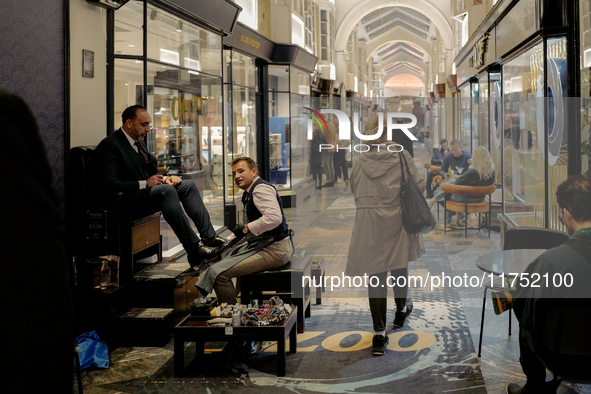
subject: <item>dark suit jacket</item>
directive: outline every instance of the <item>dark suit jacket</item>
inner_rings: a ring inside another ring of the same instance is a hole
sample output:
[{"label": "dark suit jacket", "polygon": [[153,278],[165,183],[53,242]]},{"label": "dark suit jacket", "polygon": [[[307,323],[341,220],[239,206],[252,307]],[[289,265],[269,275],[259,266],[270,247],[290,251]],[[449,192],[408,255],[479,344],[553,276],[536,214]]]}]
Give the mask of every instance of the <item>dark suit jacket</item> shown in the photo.
[{"label": "dark suit jacket", "polygon": [[[120,128],[101,141],[95,150],[91,160],[91,176],[90,180],[95,185],[88,185],[103,192],[123,192],[127,193],[140,191],[138,181],[142,180],[146,180],[157,173],[157,159],[148,153],[149,159],[149,163],[145,164],[141,156],[132,147],[124,134],[124,131]],[[147,191],[147,189],[142,189],[140,193]],[[146,151],[145,145],[140,142]]]}]

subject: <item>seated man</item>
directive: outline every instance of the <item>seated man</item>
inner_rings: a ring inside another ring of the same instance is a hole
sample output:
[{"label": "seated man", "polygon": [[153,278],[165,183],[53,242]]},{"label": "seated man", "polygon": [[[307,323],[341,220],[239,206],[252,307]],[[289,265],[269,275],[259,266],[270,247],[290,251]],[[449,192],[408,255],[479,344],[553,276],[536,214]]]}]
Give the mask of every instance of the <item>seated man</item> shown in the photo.
[{"label": "seated man", "polygon": [[[461,175],[463,172],[468,170],[470,165],[469,161],[473,156],[468,152],[462,150],[463,146],[461,142],[457,139],[453,139],[450,144],[450,152],[446,154],[443,158],[441,162],[441,166],[440,175],[445,178],[448,174],[450,170],[456,175]],[[462,171],[459,171],[461,167]]]},{"label": "seated man", "polygon": [[551,281],[548,286],[542,283],[537,287],[519,287],[521,282],[517,281],[517,297],[514,303],[515,314],[519,321],[520,364],[527,379],[525,386],[521,388],[516,384],[509,384],[506,393],[556,393],[558,382],[545,382],[546,372],[544,365],[536,355],[536,340],[549,305],[566,305],[576,299],[585,299],[585,302],[590,302],[591,291],[588,285],[588,279],[591,275],[591,204],[591,182],[583,174],[570,177],[557,188],[556,196],[560,209],[560,218],[566,227],[571,238],[565,244],[547,251],[530,264],[526,271],[531,279],[533,273],[552,276],[557,274],[563,277],[567,274],[572,275],[573,283],[571,287],[554,287]]},{"label": "seated man", "polygon": [[[161,211],[165,219],[179,239],[187,252],[190,265],[194,268],[206,260],[215,257],[226,243],[224,239],[217,237],[199,192],[194,182],[190,180],[183,180],[177,176],[164,177],[157,173],[157,159],[149,153],[141,142],[150,130],[151,117],[145,108],[137,105],[126,108],[122,114],[123,126],[101,141],[94,152],[90,163],[93,182],[91,186],[100,192],[124,192],[124,205],[132,218],[138,218],[156,212]],[[200,239],[190,225],[181,203],[189,217],[193,220],[203,240],[203,245],[200,244]]]},{"label": "seated man", "polygon": [[[448,142],[445,138],[440,141],[440,149],[434,152],[431,160],[431,164],[436,166],[440,166],[445,154],[449,153],[448,146]],[[433,197],[433,186],[432,186],[434,174],[429,170],[428,171],[427,182],[426,186],[427,194],[427,198]]]},{"label": "seated man", "polygon": [[290,234],[283,209],[281,199],[274,187],[269,183],[258,176],[258,171],[255,161],[247,157],[239,157],[232,162],[232,172],[236,185],[241,189],[245,191],[242,195],[244,224],[238,226],[235,233],[238,238],[246,236],[247,244],[235,249],[228,257],[215,264],[201,274],[196,286],[200,289],[202,294],[207,294],[214,288],[220,303],[235,304],[238,292],[231,279],[261,271],[278,268],[286,264],[293,253],[289,235]]}]

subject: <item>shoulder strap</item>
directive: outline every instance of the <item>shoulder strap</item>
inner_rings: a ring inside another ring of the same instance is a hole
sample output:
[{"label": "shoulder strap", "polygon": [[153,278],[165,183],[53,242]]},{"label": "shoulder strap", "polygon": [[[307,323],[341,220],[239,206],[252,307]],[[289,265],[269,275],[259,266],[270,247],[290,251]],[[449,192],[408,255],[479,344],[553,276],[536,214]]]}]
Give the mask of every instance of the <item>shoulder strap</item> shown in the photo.
[{"label": "shoulder strap", "polygon": [[566,244],[580,254],[583,258],[587,260],[587,262],[591,264],[591,250],[582,242],[578,240],[571,239],[566,240]]},{"label": "shoulder strap", "polygon": [[404,156],[402,152],[397,152],[399,153],[399,157],[402,168],[402,176],[401,181],[404,181],[404,177],[405,167],[406,169],[407,176],[407,180],[412,177],[408,165]]}]

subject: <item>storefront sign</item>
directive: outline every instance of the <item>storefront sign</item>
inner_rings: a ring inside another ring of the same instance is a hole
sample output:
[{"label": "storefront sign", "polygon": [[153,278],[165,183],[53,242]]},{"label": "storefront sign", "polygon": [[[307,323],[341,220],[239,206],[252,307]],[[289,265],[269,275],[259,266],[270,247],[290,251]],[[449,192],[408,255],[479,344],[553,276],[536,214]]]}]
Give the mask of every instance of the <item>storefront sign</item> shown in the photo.
[{"label": "storefront sign", "polygon": [[487,40],[489,39],[489,35],[485,35],[475,44],[473,48],[471,57],[469,60],[469,65],[476,69],[481,68],[484,64],[484,56],[486,52],[487,46]]},{"label": "storefront sign", "polygon": [[171,114],[174,120],[195,121],[197,111],[202,109],[202,102],[207,100],[206,98],[198,97],[194,97],[190,99],[182,98],[178,96],[174,96],[172,100],[171,107]]},{"label": "storefront sign", "polygon": [[258,49],[259,48],[260,48],[261,43],[244,35],[241,35],[241,37],[240,41],[244,42]]}]

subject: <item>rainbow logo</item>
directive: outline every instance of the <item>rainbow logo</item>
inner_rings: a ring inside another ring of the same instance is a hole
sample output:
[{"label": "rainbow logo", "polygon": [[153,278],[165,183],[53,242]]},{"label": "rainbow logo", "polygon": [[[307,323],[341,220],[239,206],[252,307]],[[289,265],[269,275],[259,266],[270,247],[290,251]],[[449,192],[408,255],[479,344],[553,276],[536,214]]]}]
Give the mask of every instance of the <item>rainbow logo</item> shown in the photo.
[{"label": "rainbow logo", "polygon": [[[308,115],[317,122],[321,130],[322,130],[322,126],[320,122],[321,119],[327,131],[328,127],[326,122],[323,116],[317,111],[313,109],[308,107],[304,107],[304,108],[312,112],[305,112],[303,113]],[[317,118],[319,117],[320,119]]]}]

